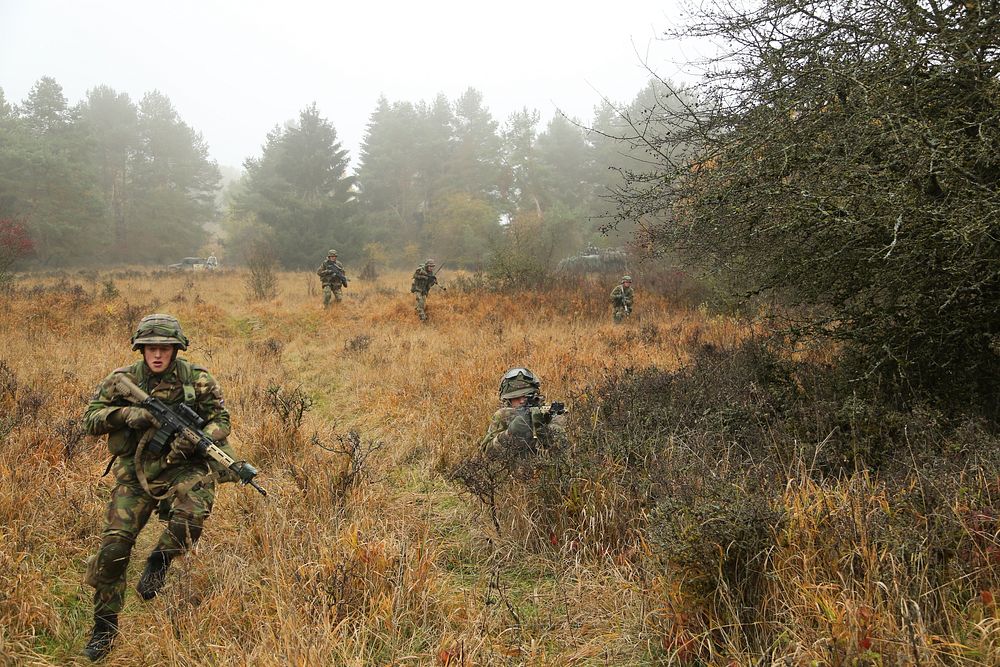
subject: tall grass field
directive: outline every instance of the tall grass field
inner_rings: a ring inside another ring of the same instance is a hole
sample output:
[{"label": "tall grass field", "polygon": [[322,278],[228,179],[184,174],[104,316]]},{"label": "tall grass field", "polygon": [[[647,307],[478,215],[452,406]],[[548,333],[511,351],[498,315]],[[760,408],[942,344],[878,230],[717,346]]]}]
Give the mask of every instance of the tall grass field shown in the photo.
[{"label": "tall grass field", "polygon": [[[120,637],[105,665],[1000,665],[997,517],[1000,512],[995,435],[975,421],[946,431],[929,446],[935,415],[910,415],[895,424],[838,394],[820,396],[802,373],[783,375],[784,363],[823,368],[830,350],[794,350],[773,359],[752,351],[758,327],[647,287],[637,274],[635,315],[623,325],[612,324],[608,295],[616,280],[582,279],[532,292],[498,293],[443,276],[448,291],[432,290],[425,325],[416,318],[407,272],[351,282],[343,301],[323,310],[319,281],[312,273],[279,272],[275,298],[253,302],[240,271],[178,274],[125,271],[23,276],[0,304],[0,662],[13,665],[72,665],[90,633],[93,591],[83,581],[86,560],[97,549],[112,476],[101,477],[109,458],[103,439],[82,434],[84,406],[105,374],[138,358],[128,341],[140,317],[161,311],[178,317],[192,343],[185,357],[212,370],[226,395],[237,451],[257,467],[268,498],[234,484],[223,485],[197,548],[174,563],[161,596],[144,604],[132,589],[160,529],[154,516],[134,549]],[[527,366],[541,378],[544,396],[568,404],[567,445],[505,468],[478,488],[456,470],[480,474],[480,441],[497,403],[499,377],[514,366]],[[895,447],[875,469],[852,464],[851,449],[883,436],[914,449],[908,459]],[[817,398],[811,408],[791,407],[790,393]]]}]

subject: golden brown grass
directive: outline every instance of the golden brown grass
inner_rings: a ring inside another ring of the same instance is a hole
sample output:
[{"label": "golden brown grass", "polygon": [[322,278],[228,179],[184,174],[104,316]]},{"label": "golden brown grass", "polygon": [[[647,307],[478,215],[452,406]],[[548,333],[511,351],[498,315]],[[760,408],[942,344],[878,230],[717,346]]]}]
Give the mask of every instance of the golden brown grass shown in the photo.
[{"label": "golden brown grass", "polygon": [[[343,302],[324,312],[313,275],[283,272],[274,301],[248,303],[240,274],[156,276],[131,271],[114,278],[120,296],[103,298],[103,278],[69,277],[84,291],[52,290],[55,277],[27,278],[16,296],[0,303],[0,358],[9,370],[0,382],[0,449],[0,659],[13,664],[62,664],[75,660],[89,628],[91,590],[82,583],[84,562],[97,546],[110,480],[98,478],[108,458],[101,440],[78,437],[79,422],[86,400],[104,374],[135,359],[127,347],[131,324],[146,311],[178,315],[193,343],[187,357],[211,368],[225,390],[240,452],[259,467],[269,498],[227,484],[199,546],[171,572],[164,595],[142,604],[131,590],[122,620],[123,636],[107,661],[108,665],[644,664],[689,658],[707,637],[704,619],[688,618],[674,580],[640,553],[618,558],[585,558],[562,545],[545,552],[496,535],[478,505],[444,481],[442,472],[473,450],[495,406],[498,376],[510,366],[528,365],[540,376],[550,400],[577,396],[607,371],[652,365],[677,367],[697,343],[733,344],[746,334],[745,324],[682,308],[639,291],[638,318],[622,327],[611,324],[606,295],[612,285],[513,295],[482,295],[435,291],[429,299],[430,323],[417,323],[405,274],[391,274],[374,284],[352,283]],[[805,477],[790,481],[786,504],[791,514],[774,560],[781,578],[768,601],[788,619],[780,656],[797,665],[880,661],[864,652],[885,653],[884,663],[944,664],[944,652],[968,665],[1000,662],[1000,632],[993,603],[973,601],[962,613],[969,623],[950,637],[933,636],[898,608],[892,581],[852,580],[841,569],[843,558],[884,559],[864,538],[865,511],[851,502],[889,503],[877,482],[863,477],[842,486],[817,486]],[[370,459],[370,478],[344,491],[346,457],[329,451],[352,429],[365,441],[383,443]],[[316,403],[296,432],[280,422],[267,401],[270,386],[304,390]],[[826,537],[824,517],[847,508],[860,536],[836,549]],[[136,545],[129,581],[131,587],[160,527],[151,524]],[[734,641],[731,665],[755,660]]]}]

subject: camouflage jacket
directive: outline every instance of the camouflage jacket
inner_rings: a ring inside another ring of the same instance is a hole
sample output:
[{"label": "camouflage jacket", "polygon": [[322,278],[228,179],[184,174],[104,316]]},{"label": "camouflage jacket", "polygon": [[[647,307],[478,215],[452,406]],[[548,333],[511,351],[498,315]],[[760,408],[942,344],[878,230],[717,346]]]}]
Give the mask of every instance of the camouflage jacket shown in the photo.
[{"label": "camouflage jacket", "polygon": [[410,291],[414,293],[428,294],[432,286],[437,283],[437,276],[427,270],[426,265],[421,264],[414,273]]},{"label": "camouflage jacket", "polygon": [[323,285],[341,285],[347,287],[348,281],[343,266],[338,262],[326,258],[317,271]]},{"label": "camouflage jacket", "polygon": [[[547,449],[565,437],[564,415],[548,417],[549,405],[517,408],[504,407],[497,410],[492,417],[487,431],[480,444],[485,453],[495,455],[505,452],[514,452],[523,449],[533,453],[540,449]],[[522,413],[530,416],[532,440],[529,442],[513,433],[510,428],[513,421]]]},{"label": "camouflage jacket", "polygon": [[632,287],[626,288],[622,284],[618,284],[611,292],[611,300],[615,305],[632,307],[634,299],[634,292]]},{"label": "camouflage jacket", "polygon": [[[127,460],[133,459],[141,434],[123,425],[118,409],[131,404],[115,391],[116,375],[123,374],[148,393],[173,407],[185,402],[207,422],[202,430],[235,459],[235,453],[225,440],[231,429],[229,413],[225,407],[221,389],[211,374],[203,367],[193,364],[178,357],[162,375],[154,376],[142,360],[130,366],[116,369],[100,383],[84,414],[84,430],[91,435],[108,434],[108,448],[111,453]],[[157,462],[143,461],[148,477],[152,479],[167,467],[164,462],[168,452],[164,452],[163,461]]]}]

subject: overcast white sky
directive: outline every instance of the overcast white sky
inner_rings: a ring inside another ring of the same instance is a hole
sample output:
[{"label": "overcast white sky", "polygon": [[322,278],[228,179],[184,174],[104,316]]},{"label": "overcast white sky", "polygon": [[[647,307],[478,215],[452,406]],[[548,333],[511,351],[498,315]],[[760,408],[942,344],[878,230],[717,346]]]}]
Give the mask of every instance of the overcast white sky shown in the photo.
[{"label": "overcast white sky", "polygon": [[688,80],[683,63],[696,55],[660,38],[665,30],[682,22],[678,0],[578,1],[504,0],[493,3],[470,0],[410,2],[387,0],[332,2],[232,0],[0,0],[0,84],[9,102],[20,102],[38,78],[51,75],[61,84],[71,104],[80,100],[87,89],[102,83],[128,93],[137,102],[145,91],[157,89],[169,96],[183,119],[203,134],[220,165],[239,166],[247,156],[258,154],[267,131],[315,100],[354,159],[380,93],[392,100],[430,100],[440,91],[453,100],[470,86],[480,89],[495,118],[502,123],[508,114],[525,106],[539,110],[545,123],[558,108],[587,122],[602,94],[614,101],[629,101],[648,79],[643,59],[657,72],[676,81]]}]

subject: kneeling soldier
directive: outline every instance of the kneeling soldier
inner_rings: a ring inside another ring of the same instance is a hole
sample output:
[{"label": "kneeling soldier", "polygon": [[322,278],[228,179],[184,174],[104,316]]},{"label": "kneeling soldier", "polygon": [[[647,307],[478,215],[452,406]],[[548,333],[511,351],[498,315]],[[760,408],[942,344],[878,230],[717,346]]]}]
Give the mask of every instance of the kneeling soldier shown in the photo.
[{"label": "kneeling soldier", "polygon": [[236,457],[225,440],[230,432],[230,418],[223,401],[221,389],[207,369],[177,357],[178,351],[187,349],[188,341],[174,316],[155,314],[142,318],[131,340],[133,349],[141,352],[143,360],[116,370],[103,380],[85,412],[85,430],[92,435],[108,434],[109,452],[115,456],[113,470],[116,482],[109,501],[99,551],[88,560],[86,582],[94,587],[94,629],[82,653],[92,660],[99,660],[109,652],[118,633],[118,615],[123,605],[126,583],[126,570],[136,538],[156,508],[167,525],[148,558],[136,590],[145,601],[155,597],[163,585],[171,561],[191,548],[197,541],[214,502],[216,481],[230,481],[235,478],[224,468],[200,455],[195,446],[179,437],[157,457],[144,451],[158,424],[148,409],[131,405],[117,386],[121,376],[171,407],[187,404],[205,422],[202,431],[230,456]]},{"label": "kneeling soldier", "polygon": [[486,434],[481,442],[484,453],[491,458],[535,453],[540,449],[548,449],[564,437],[564,430],[561,416],[566,410],[562,403],[543,404],[544,398],[540,393],[540,381],[528,368],[513,368],[502,376],[499,388],[499,396],[502,407],[494,413]]}]

